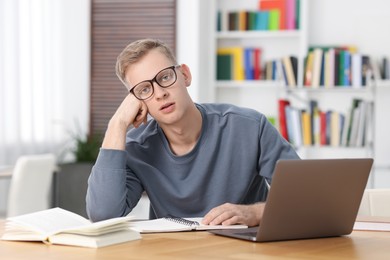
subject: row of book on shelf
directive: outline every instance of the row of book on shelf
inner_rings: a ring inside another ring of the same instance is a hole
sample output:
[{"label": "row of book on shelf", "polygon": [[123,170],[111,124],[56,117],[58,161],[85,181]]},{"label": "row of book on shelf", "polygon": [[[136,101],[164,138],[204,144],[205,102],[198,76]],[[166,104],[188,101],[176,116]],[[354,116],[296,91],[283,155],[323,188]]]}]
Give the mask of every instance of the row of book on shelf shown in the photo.
[{"label": "row of book on shelf", "polygon": [[370,85],[370,81],[374,76],[374,62],[371,62],[370,57],[357,52],[357,48],[353,46],[326,46],[324,47],[313,47],[309,48],[308,54],[305,59],[304,68],[304,86],[315,88],[322,87],[345,86],[361,87],[362,86]]},{"label": "row of book on shelf", "polygon": [[262,62],[262,50],[258,48],[228,47],[222,47],[217,49],[217,80],[285,80],[287,85],[296,86],[297,84],[298,59],[293,56],[287,56],[280,59],[267,61],[263,67]]},{"label": "row of book on shelf", "polygon": [[332,110],[325,111],[320,109],[317,101],[311,99],[308,110],[292,106],[289,100],[281,99],[278,101],[279,111],[279,128],[281,135],[295,147],[310,146],[323,146],[346,147],[364,147],[372,143],[373,134],[372,133],[372,121],[371,123],[373,105],[371,101],[366,101],[355,97],[352,102],[350,110],[344,114],[340,112]]},{"label": "row of book on shelf", "polygon": [[299,14],[300,10],[299,0],[259,0],[257,10],[219,10],[217,16],[217,31],[237,31],[260,30],[294,30],[299,29]]},{"label": "row of book on shelf", "polygon": [[[304,87],[311,88],[352,87],[358,88],[372,85],[373,80],[386,79],[390,79],[389,59],[383,58],[380,63],[372,59],[372,57],[357,52],[355,48],[349,47],[311,47],[305,59],[303,82]],[[286,86],[293,88],[298,85],[298,58],[295,56],[287,56],[277,59],[268,60],[263,62],[262,57],[262,49],[258,47],[241,47],[233,46],[231,47],[221,47],[217,49],[217,80],[273,80],[280,81]]]}]

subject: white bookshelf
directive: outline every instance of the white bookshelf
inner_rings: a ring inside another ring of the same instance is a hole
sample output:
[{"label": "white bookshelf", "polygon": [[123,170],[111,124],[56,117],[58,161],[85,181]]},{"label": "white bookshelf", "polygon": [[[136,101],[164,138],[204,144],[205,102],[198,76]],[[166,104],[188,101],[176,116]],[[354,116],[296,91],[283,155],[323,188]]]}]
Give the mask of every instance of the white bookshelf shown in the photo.
[{"label": "white bookshelf", "polygon": [[267,116],[277,118],[277,102],[274,102],[283,94],[284,88],[284,81],[257,80],[229,81],[219,81],[215,79],[216,71],[215,67],[216,61],[215,53],[219,47],[231,47],[235,46],[246,47],[260,47],[262,51],[261,59],[262,63],[267,60],[275,59],[279,59],[285,56],[296,56],[298,59],[298,78],[302,78],[303,72],[303,61],[307,48],[306,16],[307,16],[306,0],[302,0],[301,13],[301,25],[299,30],[271,31],[216,31],[217,13],[218,10],[225,11],[257,10],[259,1],[249,0],[240,1],[230,0],[217,0],[210,3],[209,15],[211,23],[213,29],[210,33],[209,41],[210,45],[210,63],[214,65],[210,67],[211,71],[210,85],[212,89],[211,93],[213,102],[230,103],[240,106],[252,108],[262,112]]},{"label": "white bookshelf", "polygon": [[[305,0],[300,0],[300,26],[298,30],[269,31],[216,31],[217,11],[256,10],[260,1],[248,0],[239,1],[229,0],[219,0],[211,3],[210,14],[213,29],[210,33],[209,41],[211,52],[209,61],[213,64],[210,82],[212,90],[213,102],[224,102],[255,109],[263,113],[267,116],[278,118],[278,107],[277,100],[281,98],[288,98],[294,107],[307,108],[309,100],[313,99],[318,101],[320,108],[326,110],[335,110],[344,114],[348,113],[353,97],[371,101],[375,101],[375,87],[343,87],[335,86],[328,88],[307,88],[303,86],[303,62],[308,50],[309,45],[308,40],[309,36],[308,28],[310,24],[308,17],[309,6],[313,2]],[[281,58],[285,56],[296,56],[298,60],[298,72],[297,87],[293,89],[286,87],[284,81],[254,80],[232,81],[226,80],[216,80],[215,59],[216,51],[219,47],[233,47],[231,46],[252,47],[260,47],[262,51],[262,61]],[[302,158],[311,158],[370,157],[374,156],[373,144],[371,143],[363,147],[339,147],[323,146],[299,147],[298,152]]]}]

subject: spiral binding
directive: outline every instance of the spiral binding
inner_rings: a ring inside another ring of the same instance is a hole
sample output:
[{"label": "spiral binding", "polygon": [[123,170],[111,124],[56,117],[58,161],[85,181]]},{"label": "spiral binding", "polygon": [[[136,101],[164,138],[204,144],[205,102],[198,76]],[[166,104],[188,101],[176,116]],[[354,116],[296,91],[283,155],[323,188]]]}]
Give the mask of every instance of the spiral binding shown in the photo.
[{"label": "spiral binding", "polygon": [[197,226],[201,225],[196,221],[193,221],[179,217],[174,216],[170,215],[167,215],[167,216],[163,218],[170,221],[171,221],[188,226],[193,226],[193,225]]}]

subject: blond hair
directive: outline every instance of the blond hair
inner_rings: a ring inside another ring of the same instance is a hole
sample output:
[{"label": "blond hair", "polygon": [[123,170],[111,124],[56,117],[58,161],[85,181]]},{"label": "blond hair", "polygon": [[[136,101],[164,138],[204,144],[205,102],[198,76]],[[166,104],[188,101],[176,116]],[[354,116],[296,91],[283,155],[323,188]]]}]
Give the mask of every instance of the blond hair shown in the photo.
[{"label": "blond hair", "polygon": [[130,87],[126,81],[125,75],[127,70],[129,66],[135,63],[147,54],[150,50],[157,49],[175,64],[177,63],[174,55],[171,50],[166,44],[159,40],[155,39],[142,39],[133,42],[127,45],[123,51],[121,52],[117,58],[116,67],[116,74],[122,82],[129,90],[129,86]]}]

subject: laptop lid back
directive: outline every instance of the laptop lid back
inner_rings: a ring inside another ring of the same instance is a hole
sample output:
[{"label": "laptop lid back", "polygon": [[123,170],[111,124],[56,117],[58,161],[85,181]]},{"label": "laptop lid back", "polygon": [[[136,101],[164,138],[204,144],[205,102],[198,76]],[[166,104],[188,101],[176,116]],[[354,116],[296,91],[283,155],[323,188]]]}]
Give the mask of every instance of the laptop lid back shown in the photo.
[{"label": "laptop lid back", "polygon": [[281,160],[277,162],[274,173],[271,187],[257,236],[257,241],[271,241],[310,238],[336,236],[350,234],[352,230],[373,162],[373,159],[325,159],[320,160]]}]

